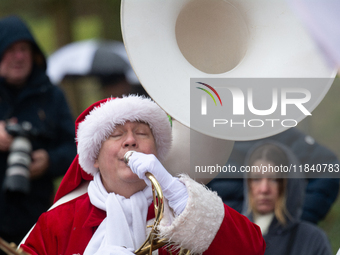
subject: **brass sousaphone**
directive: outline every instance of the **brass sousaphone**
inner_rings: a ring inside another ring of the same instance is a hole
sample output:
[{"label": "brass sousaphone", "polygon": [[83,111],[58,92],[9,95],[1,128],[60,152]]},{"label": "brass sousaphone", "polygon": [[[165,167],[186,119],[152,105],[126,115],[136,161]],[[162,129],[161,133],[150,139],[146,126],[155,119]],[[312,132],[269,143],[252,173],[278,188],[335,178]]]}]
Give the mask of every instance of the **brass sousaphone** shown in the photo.
[{"label": "brass sousaphone", "polygon": [[[191,93],[190,78],[211,79],[272,78],[325,78],[325,83],[319,85],[320,92],[316,94],[317,98],[309,110],[313,111],[330,87],[337,71],[328,66],[320,50],[291,9],[286,0],[181,0],[164,1],[152,0],[122,0],[121,7],[121,21],[124,43],[132,66],[139,80],[150,96],[168,113],[182,124],[210,136],[215,135],[195,125],[190,121],[191,113]],[[259,135],[255,138],[244,137],[236,137],[225,132],[223,139],[238,140],[260,139],[267,136]],[[287,129],[281,127],[270,131],[270,135],[274,135]],[[298,121],[303,120],[304,114]]]},{"label": "brass sousaphone", "polygon": [[[199,129],[192,129],[190,123],[190,78],[334,78],[336,72],[328,67],[318,49],[288,5],[285,0],[171,0],[166,1],[152,0],[121,0],[121,25],[124,42],[130,62],[140,82],[153,100],[173,118],[173,146],[169,156],[163,164],[172,175],[185,172],[198,181],[206,184],[217,175],[195,175],[193,165],[225,165],[233,146],[233,140],[243,140],[231,136],[226,140],[215,138]],[[324,95],[330,87],[331,82],[324,85]],[[285,130],[275,130],[273,135]]]}]

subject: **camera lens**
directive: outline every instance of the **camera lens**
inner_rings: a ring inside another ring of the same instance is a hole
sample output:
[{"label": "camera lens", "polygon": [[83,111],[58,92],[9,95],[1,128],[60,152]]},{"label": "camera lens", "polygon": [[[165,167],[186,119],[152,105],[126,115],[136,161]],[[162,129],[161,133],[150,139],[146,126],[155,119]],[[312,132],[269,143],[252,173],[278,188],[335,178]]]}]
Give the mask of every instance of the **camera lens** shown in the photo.
[{"label": "camera lens", "polygon": [[8,167],[6,171],[6,176],[4,181],[4,185],[3,187],[5,191],[11,192],[15,192],[28,193],[30,189],[30,185],[29,176],[30,178],[29,168],[31,161],[31,156],[32,146],[30,140],[25,137],[19,136],[14,138],[10,148],[10,153],[7,159],[7,163]]}]

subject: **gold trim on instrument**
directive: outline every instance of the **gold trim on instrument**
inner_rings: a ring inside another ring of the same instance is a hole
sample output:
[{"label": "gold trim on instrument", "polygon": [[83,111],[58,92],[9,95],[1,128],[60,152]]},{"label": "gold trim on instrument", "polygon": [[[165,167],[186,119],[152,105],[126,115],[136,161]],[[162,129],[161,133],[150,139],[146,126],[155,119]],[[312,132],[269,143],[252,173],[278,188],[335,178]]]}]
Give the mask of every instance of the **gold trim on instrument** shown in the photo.
[{"label": "gold trim on instrument", "polygon": [[[151,231],[148,236],[144,243],[142,244],[140,248],[135,251],[134,253],[140,255],[149,254],[151,255],[153,250],[159,249],[163,246],[168,243],[165,239],[159,239],[157,236],[157,227],[163,217],[164,209],[164,198],[162,190],[160,185],[156,179],[152,174],[147,172],[146,174],[147,178],[151,181],[152,185],[153,198],[155,215],[155,219],[153,225],[147,227],[151,227]],[[156,198],[156,194],[157,192],[157,196]]]},{"label": "gold trim on instrument", "polygon": [[9,243],[4,240],[0,237],[0,249],[4,251],[6,254],[11,255],[29,255],[31,254],[24,252],[22,248],[17,249],[17,246],[13,243]]},{"label": "gold trim on instrument", "polygon": [[[160,185],[158,181],[151,173],[147,172],[145,175],[150,181],[152,185],[153,199],[154,204],[155,218],[154,222],[152,226],[146,226],[151,227],[151,231],[145,241],[137,251],[133,252],[138,255],[142,255],[147,254],[152,255],[152,251],[160,248],[167,244],[171,244],[165,239],[159,239],[157,235],[158,233],[157,228],[160,222],[163,217],[164,211],[164,198],[162,190]],[[124,161],[127,165],[130,157],[135,151],[127,151],[124,156]],[[185,255],[190,254],[190,251],[185,249],[181,248],[179,254],[180,255]],[[157,192],[157,197],[156,195]]]}]

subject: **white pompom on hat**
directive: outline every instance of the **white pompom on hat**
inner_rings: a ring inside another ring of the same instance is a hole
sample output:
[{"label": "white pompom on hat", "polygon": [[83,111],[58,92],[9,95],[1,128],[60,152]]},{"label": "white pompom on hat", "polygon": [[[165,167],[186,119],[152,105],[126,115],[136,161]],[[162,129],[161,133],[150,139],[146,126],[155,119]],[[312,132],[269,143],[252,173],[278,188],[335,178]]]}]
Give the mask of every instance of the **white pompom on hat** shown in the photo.
[{"label": "white pompom on hat", "polygon": [[154,102],[151,99],[134,95],[121,98],[113,98],[106,101],[95,107],[86,115],[84,120],[78,124],[77,135],[79,162],[80,165],[86,173],[93,175],[99,170],[93,166],[97,157],[102,144],[112,133],[117,125],[123,125],[128,121],[133,122],[137,121],[147,123],[152,131],[155,140],[158,158],[161,162],[165,159],[171,147],[172,137],[171,126],[167,114]]}]

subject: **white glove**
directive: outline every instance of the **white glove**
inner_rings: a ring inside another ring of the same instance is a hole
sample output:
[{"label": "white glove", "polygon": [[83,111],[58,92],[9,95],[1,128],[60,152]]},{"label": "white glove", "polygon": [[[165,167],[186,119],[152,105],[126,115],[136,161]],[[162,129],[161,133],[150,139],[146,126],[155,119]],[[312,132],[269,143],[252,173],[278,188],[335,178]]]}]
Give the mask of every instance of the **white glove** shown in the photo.
[{"label": "white glove", "polygon": [[106,246],[101,248],[93,255],[133,255],[133,249],[130,249],[118,246],[110,245],[104,245]]},{"label": "white glove", "polygon": [[169,201],[169,205],[174,211],[178,215],[183,212],[187,203],[188,193],[185,185],[176,178],[171,175],[167,171],[159,161],[153,154],[146,154],[138,152],[132,152],[134,153],[130,156],[128,164],[131,169],[133,173],[137,174],[139,178],[144,180],[148,186],[151,186],[151,182],[145,175],[146,172],[152,173],[159,183],[162,189],[165,198]]}]

